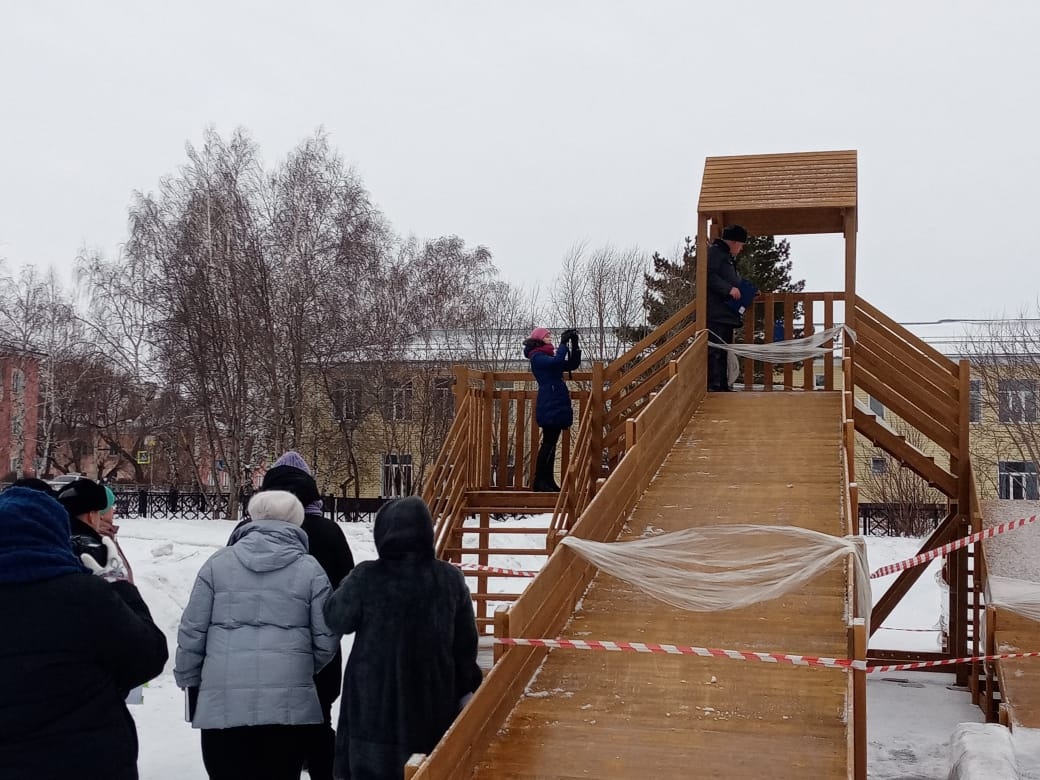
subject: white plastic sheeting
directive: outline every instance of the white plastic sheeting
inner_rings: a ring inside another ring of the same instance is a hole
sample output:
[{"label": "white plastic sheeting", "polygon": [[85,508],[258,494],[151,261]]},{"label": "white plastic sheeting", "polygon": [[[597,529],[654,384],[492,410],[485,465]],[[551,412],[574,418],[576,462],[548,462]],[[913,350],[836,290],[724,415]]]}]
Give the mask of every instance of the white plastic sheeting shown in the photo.
[{"label": "white plastic sheeting", "polygon": [[1040,621],[1040,582],[1012,578],[989,574],[987,578],[986,589],[986,601],[987,605],[993,605],[1024,616],[1033,620]]},{"label": "white plastic sheeting", "polygon": [[632,541],[605,543],[569,536],[561,541],[603,571],[636,586],[651,596],[674,606],[691,611],[714,611],[734,609],[781,597],[796,590],[849,555],[855,558],[854,571],[859,617],[869,618],[871,591],[865,542],[859,537],[837,537],[804,528],[782,526],[726,525],[681,530]]},{"label": "white plastic sheeting", "polygon": [[726,344],[712,343],[709,347],[722,349],[739,356],[772,363],[796,362],[814,358],[834,356],[835,346],[822,346],[844,332],[855,343],[856,335],[852,329],[843,325],[823,330],[806,337],[764,344]]}]

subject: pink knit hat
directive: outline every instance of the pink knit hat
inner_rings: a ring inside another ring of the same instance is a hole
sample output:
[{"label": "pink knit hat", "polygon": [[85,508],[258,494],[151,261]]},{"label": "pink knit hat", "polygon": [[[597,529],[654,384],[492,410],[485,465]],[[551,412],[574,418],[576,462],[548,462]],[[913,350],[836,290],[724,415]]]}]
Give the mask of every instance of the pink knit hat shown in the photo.
[{"label": "pink knit hat", "polygon": [[539,327],[531,331],[530,338],[533,339],[543,341],[550,335],[551,331],[546,328]]}]

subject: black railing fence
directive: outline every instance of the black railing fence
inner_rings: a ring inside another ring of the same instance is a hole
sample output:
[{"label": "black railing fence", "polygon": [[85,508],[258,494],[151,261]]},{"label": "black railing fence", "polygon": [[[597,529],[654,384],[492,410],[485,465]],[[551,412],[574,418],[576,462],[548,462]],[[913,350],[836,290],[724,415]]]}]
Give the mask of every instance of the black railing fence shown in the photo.
[{"label": "black railing fence", "polygon": [[880,503],[860,503],[858,507],[859,513],[860,531],[863,535],[903,537],[923,537],[935,530],[948,511],[945,504],[930,504],[908,505]]},{"label": "black railing fence", "polygon": [[[228,517],[230,495],[225,493],[207,493],[184,491],[176,489],[162,490],[146,489],[128,490],[116,488],[116,516],[127,516],[165,518],[174,516],[190,519],[224,519]],[[334,496],[324,496],[323,501],[323,514],[339,522],[363,522],[373,520],[376,512],[389,499],[377,498],[358,498]],[[238,516],[242,517],[249,495],[242,494],[238,499]]]}]

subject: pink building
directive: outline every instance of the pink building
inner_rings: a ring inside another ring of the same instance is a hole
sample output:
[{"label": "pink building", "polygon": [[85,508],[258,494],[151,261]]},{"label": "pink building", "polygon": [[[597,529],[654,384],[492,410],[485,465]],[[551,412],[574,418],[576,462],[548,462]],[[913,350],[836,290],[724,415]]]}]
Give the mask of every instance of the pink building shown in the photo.
[{"label": "pink building", "polygon": [[13,472],[14,476],[34,475],[37,444],[37,428],[41,353],[0,345],[0,480]]}]

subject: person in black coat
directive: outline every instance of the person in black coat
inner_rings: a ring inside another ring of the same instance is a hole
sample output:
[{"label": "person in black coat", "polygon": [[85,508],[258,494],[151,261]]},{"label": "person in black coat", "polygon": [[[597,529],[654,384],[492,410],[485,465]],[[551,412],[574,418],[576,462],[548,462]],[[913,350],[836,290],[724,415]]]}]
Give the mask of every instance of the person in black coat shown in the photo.
[{"label": "person in black coat", "polygon": [[5,617],[0,652],[0,777],[42,780],[103,778],[107,780],[136,780],[138,744],[135,726],[124,700],[131,689],[159,676],[169,656],[165,635],[154,623],[136,587],[121,578],[118,560],[102,568],[90,559],[99,576],[92,576],[72,548],[67,512],[57,501],[39,490],[15,486],[0,494],[0,613]]},{"label": "person in black coat", "polygon": [[[740,285],[741,278],[736,266],[736,260],[748,239],[747,230],[739,225],[730,225],[723,230],[721,238],[715,239],[709,247],[707,261],[707,296],[706,317],[709,334],[709,344],[729,344],[733,342],[735,328],[743,324],[742,315],[728,304],[730,300],[737,301],[741,299]],[[709,347],[708,354],[707,389],[712,392],[731,390],[728,378],[728,351]]]},{"label": "person in black coat", "polygon": [[573,412],[569,391],[563,376],[565,372],[573,370],[580,365],[581,357],[577,333],[570,329],[561,334],[561,344],[553,348],[551,332],[545,328],[535,328],[524,343],[524,356],[531,362],[531,369],[538,386],[536,405],[536,421],[542,432],[541,446],[537,455],[535,474],[532,489],[537,492],[558,492],[560,488],[554,477],[556,448],[562,431],[573,424]]},{"label": "person in black coat", "polygon": [[[297,452],[289,451],[280,457],[264,475],[261,490],[282,490],[292,493],[303,504],[305,512],[302,528],[308,538],[308,550],[325,572],[333,589],[337,588],[354,567],[354,560],[348,543],[342,531],[334,520],[323,515],[319,490],[306,462]],[[315,683],[324,718],[323,723],[312,728],[308,738],[306,766],[312,780],[332,780],[335,748],[335,734],[332,726],[331,707],[341,691],[343,662],[341,650],[337,650],[336,656],[315,677]],[[243,520],[232,533],[229,544],[233,544],[240,535],[240,530],[248,520]]]},{"label": "person in black coat", "polygon": [[449,563],[435,558],[433,521],[426,503],[414,496],[388,502],[377,512],[373,535],[379,559],[360,563],[325,604],[325,618],[331,630],[356,634],[346,669],[337,735],[336,780],[387,780],[401,778],[405,764],[412,753],[431,753],[483,676],[477,663],[478,636],[471,597],[462,572]]}]

